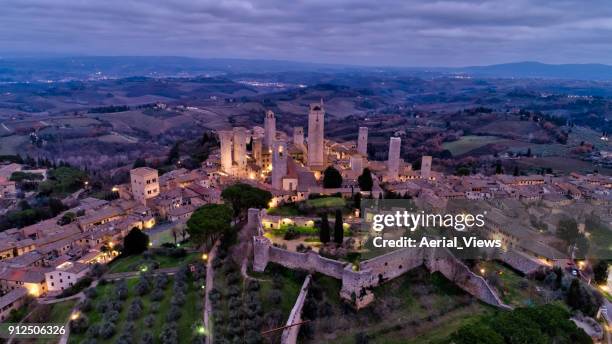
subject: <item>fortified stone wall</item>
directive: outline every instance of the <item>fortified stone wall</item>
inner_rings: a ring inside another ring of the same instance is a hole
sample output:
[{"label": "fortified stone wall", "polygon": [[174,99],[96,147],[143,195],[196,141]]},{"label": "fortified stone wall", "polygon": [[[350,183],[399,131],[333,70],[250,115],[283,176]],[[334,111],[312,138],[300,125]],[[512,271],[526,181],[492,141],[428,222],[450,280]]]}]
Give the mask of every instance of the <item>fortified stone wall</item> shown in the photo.
[{"label": "fortified stone wall", "polygon": [[439,249],[431,251],[431,257],[424,262],[429,271],[442,273],[445,277],[470,294],[482,301],[491,305],[507,309],[511,309],[511,307],[503,303],[495,292],[482,277],[474,273],[451,253],[446,249]]},{"label": "fortified stone wall", "polygon": [[361,308],[373,301],[374,295],[370,289],[386,281],[396,278],[413,269],[423,265],[431,272],[439,272],[462,289],[482,301],[497,307],[509,309],[499,298],[495,292],[482,277],[475,274],[449,251],[444,248],[429,250],[412,248],[400,249],[372,259],[362,262],[355,267],[348,263],[322,257],[318,254],[311,251],[306,253],[292,252],[272,245],[271,241],[263,236],[263,230],[260,224],[252,224],[250,220],[261,219],[261,213],[249,212],[249,225],[257,225],[259,230],[259,236],[254,237],[254,258],[253,267],[255,271],[264,271],[268,262],[273,262],[289,268],[318,272],[342,280],[341,297],[354,303],[357,308]]},{"label": "fortified stone wall", "polygon": [[422,265],[425,258],[425,251],[421,249],[401,249],[361,262],[360,268],[364,270],[370,270],[372,274],[376,276],[377,280],[383,281],[393,279],[413,269]]},{"label": "fortified stone wall", "polygon": [[283,332],[281,338],[281,344],[293,344],[297,343],[297,339],[299,331],[301,325],[293,325],[301,322],[302,309],[307,296],[308,290],[310,283],[311,279],[311,275],[308,275],[305,280],[303,284],[299,295],[293,307],[286,323],[286,326],[292,326],[286,328]]},{"label": "fortified stone wall", "polygon": [[284,249],[272,246],[269,246],[269,262],[273,262],[293,269],[298,269],[317,272],[339,279],[342,279],[343,271],[346,263],[322,257],[318,253],[311,251],[305,253],[291,252]]}]

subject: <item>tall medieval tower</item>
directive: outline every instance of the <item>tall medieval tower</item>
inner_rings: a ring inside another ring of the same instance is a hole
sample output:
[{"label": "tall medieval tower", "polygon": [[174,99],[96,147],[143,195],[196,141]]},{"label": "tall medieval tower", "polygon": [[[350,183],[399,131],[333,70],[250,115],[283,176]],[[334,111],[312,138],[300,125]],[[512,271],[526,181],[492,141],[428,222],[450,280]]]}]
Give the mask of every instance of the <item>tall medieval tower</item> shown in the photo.
[{"label": "tall medieval tower", "polygon": [[325,112],[323,107],[323,103],[322,99],[320,103],[311,104],[309,111],[308,134],[308,166],[312,168],[321,168],[325,166],[324,149],[324,116]]},{"label": "tall medieval tower", "polygon": [[287,146],[286,142],[282,141],[275,141],[273,146],[272,161],[272,174],[271,179],[273,188],[278,190],[282,190],[283,186],[283,179],[287,174]]},{"label": "tall medieval tower", "polygon": [[272,149],[274,142],[276,138],[276,121],[274,112],[269,109],[266,113],[264,121],[264,147],[268,149]]}]

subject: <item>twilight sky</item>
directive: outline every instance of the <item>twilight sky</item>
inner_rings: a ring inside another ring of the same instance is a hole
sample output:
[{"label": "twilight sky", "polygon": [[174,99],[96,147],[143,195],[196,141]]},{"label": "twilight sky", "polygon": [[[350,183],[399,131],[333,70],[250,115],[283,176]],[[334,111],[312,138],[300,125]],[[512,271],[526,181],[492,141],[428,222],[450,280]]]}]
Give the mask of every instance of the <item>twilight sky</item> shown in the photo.
[{"label": "twilight sky", "polygon": [[372,65],[427,66],[456,66],[489,64],[530,60],[551,63],[612,63],[612,2],[608,0],[495,0],[487,1],[469,0],[447,1],[419,0],[188,0],[1,0],[0,5],[0,56],[46,54],[73,55],[159,55],[272,59]]}]

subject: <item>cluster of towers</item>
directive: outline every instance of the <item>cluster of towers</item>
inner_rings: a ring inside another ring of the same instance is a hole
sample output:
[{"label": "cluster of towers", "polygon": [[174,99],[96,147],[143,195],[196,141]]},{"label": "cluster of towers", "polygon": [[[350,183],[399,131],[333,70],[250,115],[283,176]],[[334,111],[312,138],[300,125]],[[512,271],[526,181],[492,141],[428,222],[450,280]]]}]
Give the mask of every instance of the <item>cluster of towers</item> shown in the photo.
[{"label": "cluster of towers", "polygon": [[[264,171],[272,171],[273,186],[279,186],[287,168],[288,143],[284,137],[279,139],[276,127],[276,120],[274,112],[268,110],[265,115],[263,132],[257,131],[257,127],[250,132],[242,127],[237,127],[232,130],[219,131],[219,135],[221,150],[221,170],[230,175],[242,177],[250,174],[247,157],[247,142],[251,140],[252,157],[256,167]],[[320,103],[310,104],[308,124],[308,136],[307,145],[304,144],[304,127],[294,127],[292,145],[306,157],[307,166],[313,170],[321,170],[325,168],[327,161],[325,154],[324,127],[325,113],[322,100]]]},{"label": "cluster of towers", "polygon": [[[326,154],[326,145],[324,136],[325,114],[323,102],[310,104],[308,116],[308,135],[305,141],[304,127],[294,127],[292,139],[288,139],[286,133],[276,131],[276,118],[274,112],[267,110],[264,119],[264,128],[256,127],[251,130],[241,127],[219,132],[221,147],[221,170],[232,176],[253,178],[258,177],[265,178],[269,171],[272,187],[279,190],[293,190],[295,186],[295,176],[291,177],[287,173],[295,174],[295,161],[300,161],[305,164],[299,166],[300,172],[304,171],[318,175],[327,167],[330,162],[328,158],[335,157],[332,147],[336,145],[333,141],[328,148],[330,152]],[[368,127],[359,127],[356,146],[351,147],[352,153],[339,153],[340,159],[351,165],[343,167],[349,170],[348,174],[357,177],[369,164],[367,160],[368,152]],[[391,137],[389,144],[389,151],[385,179],[391,181],[400,180],[403,170],[400,156],[401,150],[401,137]],[[424,157],[422,162],[421,177],[430,178],[431,157]],[[247,141],[251,146],[251,155],[247,158]]]}]

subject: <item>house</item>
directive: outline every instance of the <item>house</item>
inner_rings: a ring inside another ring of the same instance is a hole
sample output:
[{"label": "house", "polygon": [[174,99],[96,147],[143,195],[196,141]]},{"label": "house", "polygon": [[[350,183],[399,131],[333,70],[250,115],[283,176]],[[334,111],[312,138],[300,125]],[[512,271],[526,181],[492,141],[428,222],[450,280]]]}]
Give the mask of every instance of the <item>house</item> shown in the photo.
[{"label": "house", "polygon": [[49,293],[50,292],[60,292],[71,287],[81,279],[86,276],[89,270],[89,265],[84,263],[68,261],[66,261],[54,267],[53,270],[45,273],[45,278]]},{"label": "house", "polygon": [[9,267],[0,273],[0,289],[4,292],[9,292],[14,289],[23,288],[27,290],[29,295],[36,297],[46,294],[47,290],[47,287],[45,279],[45,273],[48,269],[39,267],[19,268],[11,268]]},{"label": "house", "polygon": [[20,308],[25,302],[27,298],[28,291],[24,288],[17,288],[0,297],[0,322],[4,322],[9,316],[12,310]]}]

